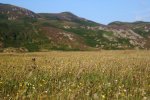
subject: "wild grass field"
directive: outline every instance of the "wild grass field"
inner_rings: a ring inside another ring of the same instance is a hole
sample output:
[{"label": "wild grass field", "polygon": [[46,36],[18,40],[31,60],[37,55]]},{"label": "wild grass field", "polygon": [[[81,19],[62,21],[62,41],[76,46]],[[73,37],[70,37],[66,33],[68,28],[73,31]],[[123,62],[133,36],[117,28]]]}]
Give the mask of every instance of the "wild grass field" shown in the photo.
[{"label": "wild grass field", "polygon": [[2,53],[0,55],[0,100],[150,100],[150,51],[138,51],[132,50],[130,51],[106,51],[84,52],[47,52],[25,53],[10,53],[12,54]]}]

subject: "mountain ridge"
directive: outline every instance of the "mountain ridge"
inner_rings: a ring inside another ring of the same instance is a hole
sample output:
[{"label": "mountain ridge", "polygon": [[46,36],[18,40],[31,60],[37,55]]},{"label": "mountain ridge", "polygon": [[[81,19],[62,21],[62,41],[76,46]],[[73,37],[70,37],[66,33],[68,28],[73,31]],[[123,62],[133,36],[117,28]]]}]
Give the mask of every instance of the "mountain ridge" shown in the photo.
[{"label": "mountain ridge", "polygon": [[141,21],[135,22],[124,22],[116,21],[112,22],[107,25],[105,25],[83,18],[79,17],[75,15],[70,12],[54,13],[34,13],[34,12],[27,9],[7,4],[4,4],[0,3],[0,48],[3,49],[11,47],[18,48],[23,47],[29,50],[30,51],[38,51],[61,50],[95,50],[108,49],[112,50],[117,49],[149,49],[150,47],[149,42],[150,44],[150,22],[145,22]]}]

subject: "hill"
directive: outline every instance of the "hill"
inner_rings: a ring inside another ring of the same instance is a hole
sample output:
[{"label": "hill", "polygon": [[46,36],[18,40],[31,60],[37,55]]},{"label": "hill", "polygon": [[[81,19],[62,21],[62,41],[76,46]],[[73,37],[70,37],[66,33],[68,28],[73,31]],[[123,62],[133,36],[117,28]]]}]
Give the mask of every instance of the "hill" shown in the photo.
[{"label": "hill", "polygon": [[143,21],[136,22],[130,23],[132,22],[118,22],[120,21],[113,22],[107,25],[103,25],[77,16],[71,13],[72,12],[52,13],[35,13],[31,11],[24,8],[18,7],[13,5],[5,4],[1,4],[0,2],[0,46],[1,50],[11,47],[18,48],[23,48],[21,47],[28,49],[28,51],[37,51],[60,50],[89,50],[112,49],[149,49],[150,47],[150,23],[148,22],[141,22]]}]

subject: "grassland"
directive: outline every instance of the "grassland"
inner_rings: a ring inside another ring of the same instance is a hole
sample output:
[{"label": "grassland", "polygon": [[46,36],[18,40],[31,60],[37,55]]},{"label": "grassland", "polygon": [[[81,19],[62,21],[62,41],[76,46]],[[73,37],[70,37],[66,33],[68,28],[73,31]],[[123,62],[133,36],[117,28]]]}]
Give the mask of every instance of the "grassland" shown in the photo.
[{"label": "grassland", "polygon": [[30,100],[36,100],[34,99],[42,100],[150,100],[150,51],[101,51],[97,52],[57,52],[35,53],[29,53],[19,54],[15,53],[11,54],[0,54],[0,99],[7,100],[25,100],[23,99]]}]

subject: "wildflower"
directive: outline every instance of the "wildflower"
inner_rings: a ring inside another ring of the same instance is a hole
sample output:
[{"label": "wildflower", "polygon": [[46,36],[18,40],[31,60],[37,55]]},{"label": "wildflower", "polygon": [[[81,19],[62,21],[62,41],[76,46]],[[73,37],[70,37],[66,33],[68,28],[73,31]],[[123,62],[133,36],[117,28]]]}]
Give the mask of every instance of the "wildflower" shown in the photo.
[{"label": "wildflower", "polygon": [[19,83],[19,86],[22,87],[22,83]]},{"label": "wildflower", "polygon": [[46,80],[42,79],[42,82],[45,83],[45,81]]},{"label": "wildflower", "polygon": [[143,100],[147,100],[147,97],[143,97]]},{"label": "wildflower", "polygon": [[105,95],[102,95],[102,98],[105,99]]},{"label": "wildflower", "polygon": [[32,89],[35,90],[35,87],[33,85]]},{"label": "wildflower", "polygon": [[125,89],[122,91],[127,92],[127,90]]},{"label": "wildflower", "polygon": [[63,80],[64,84],[66,81],[67,80]]},{"label": "wildflower", "polygon": [[119,93],[118,91],[118,95],[121,95],[120,91]]},{"label": "wildflower", "polygon": [[44,85],[40,84],[38,85],[41,87]]},{"label": "wildflower", "polygon": [[70,92],[73,90],[69,89],[69,93]]},{"label": "wildflower", "polygon": [[68,73],[71,74],[71,72]]},{"label": "wildflower", "polygon": [[45,92],[44,90],[44,93],[48,93],[47,89]]},{"label": "wildflower", "polygon": [[116,84],[118,81],[119,80],[115,80]]},{"label": "wildflower", "polygon": [[78,83],[81,85],[82,85],[82,83]]}]

